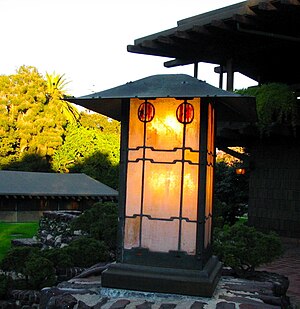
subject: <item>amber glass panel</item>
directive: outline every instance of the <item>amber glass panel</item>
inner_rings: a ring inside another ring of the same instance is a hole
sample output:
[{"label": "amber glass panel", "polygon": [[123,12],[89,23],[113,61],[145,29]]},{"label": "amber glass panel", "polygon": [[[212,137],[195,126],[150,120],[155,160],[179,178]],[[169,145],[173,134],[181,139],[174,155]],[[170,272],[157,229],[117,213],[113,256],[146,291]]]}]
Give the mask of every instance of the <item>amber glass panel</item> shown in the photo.
[{"label": "amber glass panel", "polygon": [[180,196],[181,170],[181,163],[173,164],[154,164],[146,161],[145,175],[144,208],[144,214],[150,215],[155,218],[164,218],[177,217],[179,216]]},{"label": "amber glass panel", "polygon": [[190,220],[197,220],[197,215],[198,193],[198,172],[199,168],[198,165],[192,165],[185,163],[184,174],[184,184],[183,189],[184,187],[183,196],[183,204],[182,215],[184,218],[188,218]]},{"label": "amber glass panel", "polygon": [[[163,99],[149,100],[155,110],[154,118],[150,121],[145,123],[138,119],[138,108],[145,100],[133,99],[130,105],[129,136],[129,145],[128,160],[137,162],[128,162],[126,208],[126,216],[138,215],[142,217],[137,229],[137,221],[129,218],[125,218],[125,249],[134,246],[142,246],[152,251],[163,252],[171,250],[184,250],[191,254],[195,254],[196,242],[196,223],[182,221],[181,229],[182,233],[179,238],[180,216],[193,220],[197,218],[199,158],[200,101],[200,99],[188,100],[194,107],[194,118],[192,122],[186,125],[186,134],[184,139],[184,125],[178,122],[176,115],[176,110],[183,101],[174,99]],[[135,234],[141,232],[141,245],[139,241],[139,237]],[[133,150],[144,145],[145,149]],[[183,150],[184,142],[187,149]],[[182,210],[179,208],[182,200]],[[182,164],[182,160],[189,161]],[[181,237],[181,244],[178,243]]]},{"label": "amber glass panel", "polygon": [[170,221],[160,221],[150,220],[144,217],[143,221],[142,242],[142,247],[148,248],[152,251],[159,252],[167,252],[170,250],[178,250],[178,236],[179,222],[178,220]]},{"label": "amber glass panel", "polygon": [[136,217],[138,218],[127,218],[125,222],[125,228],[124,241],[124,245],[125,249],[130,249],[134,247],[138,247],[139,245],[140,224],[140,217]]},{"label": "amber glass panel", "polygon": [[189,255],[195,255],[196,251],[196,237],[191,237],[191,235],[196,235],[196,223],[182,221],[182,230],[181,249],[182,251],[186,251]]},{"label": "amber glass panel", "polygon": [[206,205],[205,214],[206,218],[205,229],[205,239],[204,244],[206,248],[211,242],[211,238],[212,220],[211,218],[212,214],[213,192],[213,185],[214,163],[215,148],[214,141],[214,123],[215,119],[214,114],[214,110],[212,104],[209,103],[208,108],[208,118],[207,153],[207,159],[206,182]]}]

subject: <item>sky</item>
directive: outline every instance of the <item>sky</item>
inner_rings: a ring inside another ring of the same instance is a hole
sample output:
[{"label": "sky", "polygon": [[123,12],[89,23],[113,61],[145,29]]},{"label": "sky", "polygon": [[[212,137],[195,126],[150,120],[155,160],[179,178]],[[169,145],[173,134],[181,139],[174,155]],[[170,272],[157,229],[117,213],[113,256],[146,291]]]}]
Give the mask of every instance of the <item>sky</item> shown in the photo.
[{"label": "sky", "polygon": [[[0,50],[0,75],[14,74],[21,65],[35,66],[41,74],[45,76],[46,72],[64,74],[69,83],[67,87],[70,95],[79,96],[108,89],[122,84],[155,74],[174,74],[181,73],[193,75],[193,65],[171,68],[164,68],[163,63],[171,59],[160,57],[135,54],[127,52],[127,45],[133,44],[136,39],[177,26],[177,21],[183,19],[240,2],[232,0],[106,0],[0,0],[0,27],[1,31]],[[215,65],[199,63],[198,78],[218,87],[218,75],[213,72]],[[235,77],[235,88],[248,87],[256,83],[236,72]]]}]

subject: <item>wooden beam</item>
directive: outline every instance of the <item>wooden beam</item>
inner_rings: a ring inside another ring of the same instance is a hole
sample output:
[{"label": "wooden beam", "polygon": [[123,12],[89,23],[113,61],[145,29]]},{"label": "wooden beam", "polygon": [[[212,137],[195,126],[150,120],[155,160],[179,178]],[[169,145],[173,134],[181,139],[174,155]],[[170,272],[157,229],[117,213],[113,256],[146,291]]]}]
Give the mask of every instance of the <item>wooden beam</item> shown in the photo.
[{"label": "wooden beam", "polygon": [[233,29],[227,25],[224,21],[220,20],[212,20],[209,26],[211,26],[215,28],[227,31],[232,31]]},{"label": "wooden beam", "polygon": [[227,72],[227,83],[226,90],[229,91],[233,91],[234,87],[234,75],[233,66],[233,62],[232,58],[230,59],[228,59],[226,64]]},{"label": "wooden beam", "polygon": [[294,5],[299,6],[300,4],[299,0],[280,0],[280,3],[284,5]]},{"label": "wooden beam", "polygon": [[278,9],[269,2],[261,1],[258,5],[258,9],[260,10],[269,11],[274,11]]},{"label": "wooden beam", "polygon": [[174,33],[174,37],[177,38],[184,40],[186,40],[193,43],[199,43],[199,39],[194,33],[194,35],[189,33],[185,31],[177,31]]},{"label": "wooden beam", "polygon": [[[171,57],[169,52],[165,52],[165,51],[152,48],[140,46],[141,45],[128,45],[127,47],[127,51],[130,52],[140,54],[151,55],[165,57]],[[176,57],[175,54],[173,57]]]},{"label": "wooden beam", "polygon": [[211,32],[207,30],[204,26],[195,26],[195,25],[189,30],[198,34],[209,35],[211,35]]},{"label": "wooden beam", "polygon": [[256,26],[260,23],[259,22],[257,19],[253,18],[253,15],[251,16],[236,14],[234,14],[232,18],[235,21],[245,25],[253,26],[258,27]]},{"label": "wooden beam", "polygon": [[169,37],[161,36],[160,36],[155,40],[158,42],[164,44],[170,45],[174,45],[176,44],[174,40]]},{"label": "wooden beam", "polygon": [[164,62],[164,66],[167,68],[170,68],[179,66],[188,65],[194,63],[195,61],[191,59],[190,60],[174,59],[169,61]]}]

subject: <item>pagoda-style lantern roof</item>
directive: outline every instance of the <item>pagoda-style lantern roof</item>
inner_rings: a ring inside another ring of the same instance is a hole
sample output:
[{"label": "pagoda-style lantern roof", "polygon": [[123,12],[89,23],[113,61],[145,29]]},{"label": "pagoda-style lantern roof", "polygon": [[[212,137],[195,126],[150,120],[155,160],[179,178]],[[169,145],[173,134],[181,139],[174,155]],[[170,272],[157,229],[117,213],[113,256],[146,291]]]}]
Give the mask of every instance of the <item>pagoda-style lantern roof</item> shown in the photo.
[{"label": "pagoda-style lantern roof", "polygon": [[218,111],[217,117],[218,121],[255,122],[257,118],[255,104],[255,98],[251,97],[243,96],[217,88],[203,81],[185,74],[164,74],[151,76],[132,82],[106,90],[76,98],[69,98],[66,100],[120,121],[122,118],[121,107],[123,102],[131,98],[147,99],[152,98],[167,98],[172,97],[179,98],[191,98],[195,97],[202,98],[208,98],[216,101],[216,107]]}]

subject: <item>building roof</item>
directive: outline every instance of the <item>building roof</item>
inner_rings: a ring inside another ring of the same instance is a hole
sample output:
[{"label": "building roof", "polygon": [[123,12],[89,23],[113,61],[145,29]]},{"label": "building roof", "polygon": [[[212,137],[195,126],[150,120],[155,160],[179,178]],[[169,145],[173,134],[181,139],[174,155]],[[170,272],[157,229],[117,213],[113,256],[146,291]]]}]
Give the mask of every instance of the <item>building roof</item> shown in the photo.
[{"label": "building roof", "polygon": [[249,0],[240,3],[178,21],[176,27],[143,37],[135,40],[133,45],[128,45],[127,50],[130,52],[174,58],[164,63],[165,67],[170,67],[201,62],[217,64],[224,68],[228,60],[232,60],[233,70],[241,73],[261,83],[272,82],[282,82],[290,84],[300,84],[300,64],[299,60],[300,48],[300,0]]},{"label": "building roof", "polygon": [[148,99],[155,98],[167,98],[171,97],[180,98],[194,98],[192,97],[209,98],[215,101],[218,112],[219,119],[229,121],[256,121],[257,116],[255,106],[255,101],[254,97],[243,96],[217,88],[205,82],[184,74],[163,74],[151,76],[113,88],[77,98],[68,98],[67,100],[74,103],[118,120],[122,120],[122,101],[132,98]]},{"label": "building roof", "polygon": [[19,196],[26,197],[24,196],[37,197],[53,197],[96,198],[110,198],[115,199],[119,195],[117,191],[90,177],[84,174],[80,174],[72,173],[68,174],[52,173],[30,172],[14,171],[2,171],[0,173],[0,196]]}]

